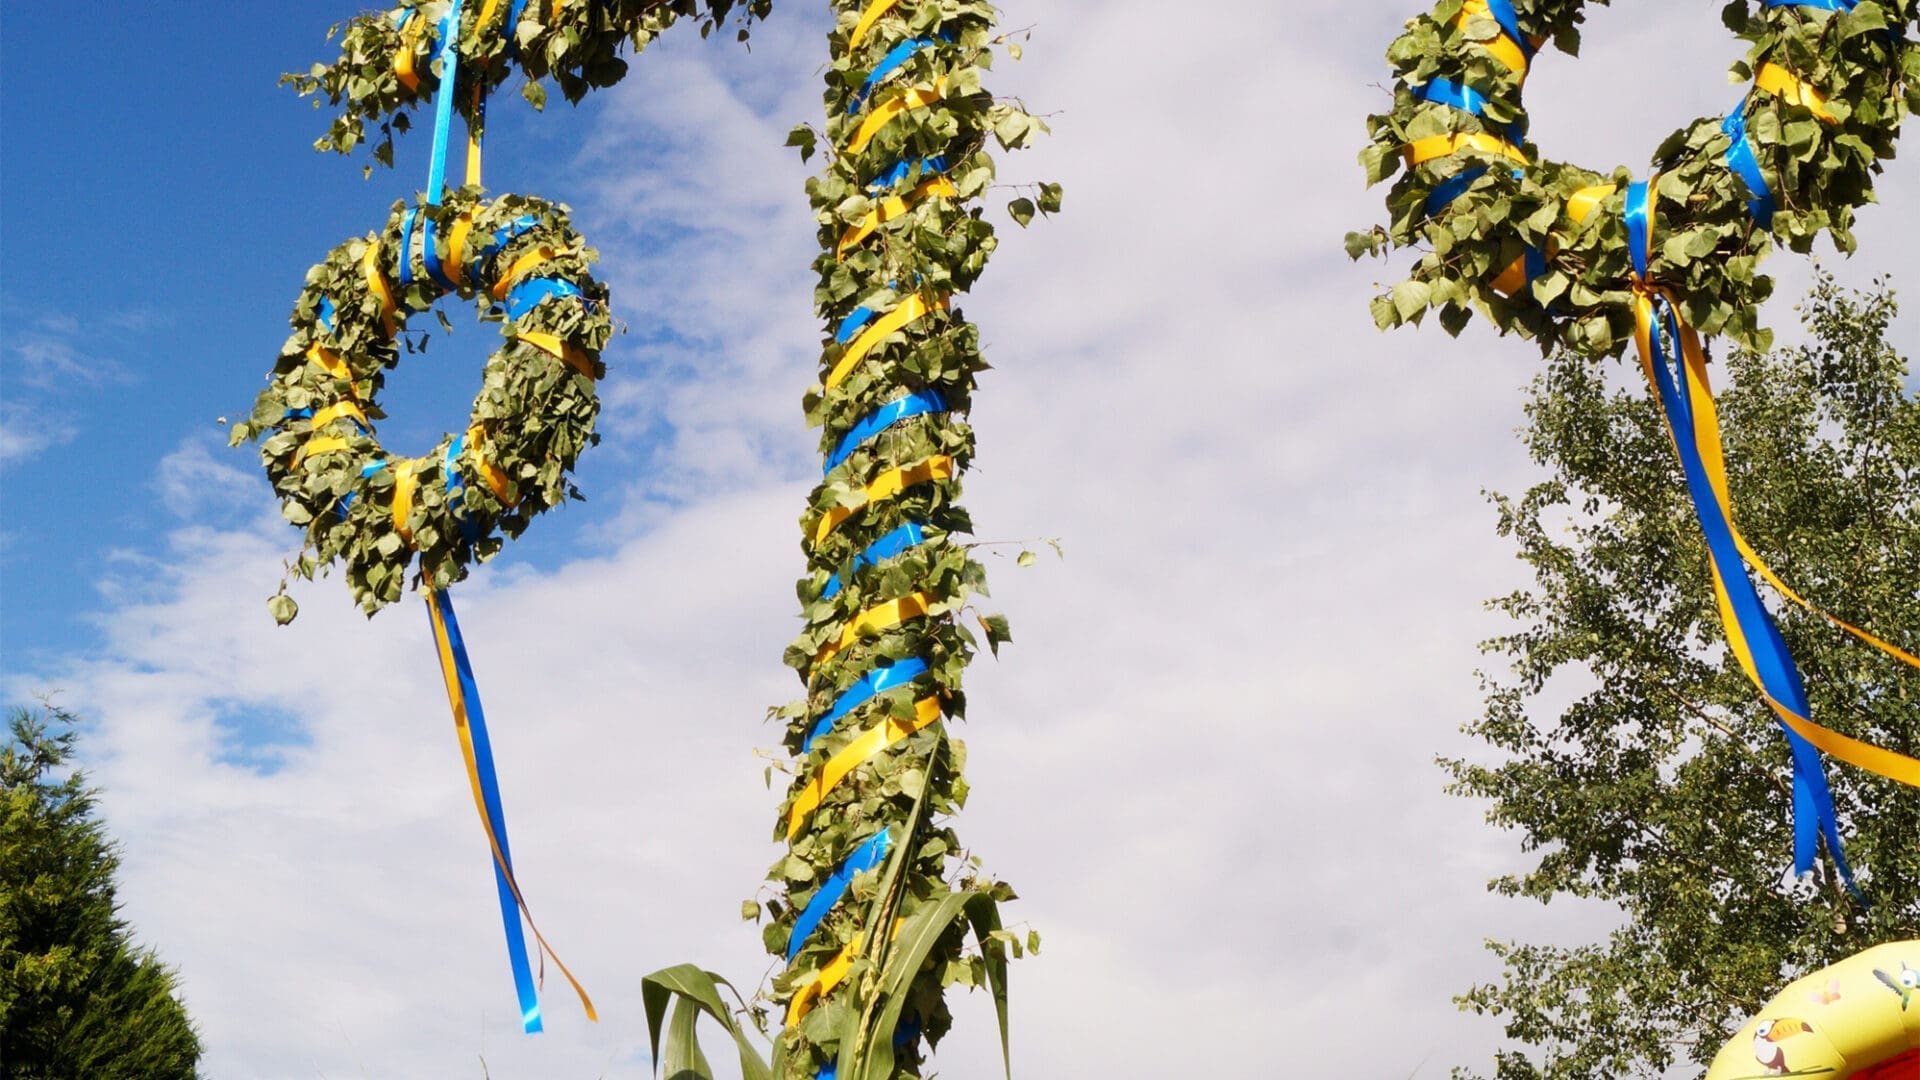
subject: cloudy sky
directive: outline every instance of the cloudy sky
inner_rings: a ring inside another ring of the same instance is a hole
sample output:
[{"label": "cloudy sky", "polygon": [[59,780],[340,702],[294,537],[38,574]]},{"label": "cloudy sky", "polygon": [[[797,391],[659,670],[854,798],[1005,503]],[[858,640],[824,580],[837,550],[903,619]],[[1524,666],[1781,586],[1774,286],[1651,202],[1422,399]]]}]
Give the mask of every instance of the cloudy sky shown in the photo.
[{"label": "cloudy sky", "polygon": [[[491,719],[519,871],[543,928],[601,1005],[596,1027],[550,986],[545,1036],[519,1036],[493,893],[419,603],[361,619],[337,579],[294,589],[304,613],[278,630],[264,608],[293,545],[249,450],[227,451],[215,418],[243,413],[277,352],[305,268],[423,183],[424,139],[375,176],[307,149],[323,120],[273,80],[328,54],[323,32],[355,5],[227,3],[183,17],[135,4],[81,25],[56,6],[11,6],[0,23],[5,196],[0,205],[0,680],[10,703],[46,690],[86,717],[83,753],[125,854],[124,913],[179,971],[215,1077],[645,1077],[641,974],[693,960],[751,987],[769,972],[755,929],[737,918],[775,854],[764,708],[796,695],[779,653],[797,625],[798,517],[817,464],[798,398],[814,377],[820,327],[809,308],[814,234],[787,128],[818,117],[826,6],[785,2],[747,48],[678,32],[647,53],[621,88],[541,116],[503,101],[488,143],[487,184],[570,202],[629,330],[607,353],[605,440],[579,471],[591,501],[551,514],[456,594]],[[1417,5],[1399,0],[1004,2],[1005,26],[1033,29],[1024,60],[991,76],[1054,125],[1043,148],[1002,161],[1002,181],[1060,180],[1068,212],[1005,241],[966,307],[995,365],[975,401],[981,452],[966,493],[983,540],[1059,539],[1066,558],[988,563],[1016,645],[973,669],[967,738],[973,795],[959,832],[1023,897],[1006,915],[1042,931],[1045,951],[1013,971],[1015,1067],[1031,1076],[1424,1076],[1490,1058],[1498,1026],[1455,1012],[1450,996],[1496,971],[1479,946],[1489,936],[1577,940],[1607,925],[1607,912],[1498,901],[1482,885],[1521,856],[1472,804],[1444,796],[1432,756],[1476,753],[1455,729],[1477,711],[1475,642],[1501,629],[1479,602],[1525,581],[1481,495],[1531,478],[1514,433],[1535,348],[1485,332],[1376,334],[1365,301],[1395,268],[1347,261],[1340,236],[1382,216],[1355,163],[1365,115],[1386,100],[1383,48]],[[1542,152],[1602,168],[1643,162],[1662,135],[1737,100],[1724,69],[1739,52],[1709,3],[1595,9],[1585,58],[1541,63],[1528,94]],[[426,446],[463,414],[490,338],[456,315],[457,332],[390,381],[388,442]],[[1892,162],[1842,280],[1919,279],[1920,166]],[[975,1078],[998,1066],[990,1010],[963,999],[941,1072]],[[1786,255],[1770,323],[1788,333],[1807,264]],[[1920,319],[1908,313],[1896,343],[1920,354]]]}]

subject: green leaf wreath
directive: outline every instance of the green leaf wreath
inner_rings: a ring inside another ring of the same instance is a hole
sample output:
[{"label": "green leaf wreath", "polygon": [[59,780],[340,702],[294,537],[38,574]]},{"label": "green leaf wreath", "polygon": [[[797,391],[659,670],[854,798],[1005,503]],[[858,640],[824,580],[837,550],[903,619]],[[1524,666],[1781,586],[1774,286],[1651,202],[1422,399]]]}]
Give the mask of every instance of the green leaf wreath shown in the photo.
[{"label": "green leaf wreath", "polygon": [[[1390,224],[1348,236],[1352,255],[1414,248],[1420,256],[1409,276],[1373,300],[1373,315],[1382,328],[1420,322],[1430,308],[1453,334],[1477,311],[1499,328],[1592,356],[1618,353],[1632,334],[1627,239],[1619,207],[1630,174],[1543,160],[1524,136],[1526,114],[1520,98],[1523,74],[1494,55],[1504,36],[1482,0],[1439,0],[1430,13],[1412,19],[1386,54],[1398,79],[1390,111],[1368,118],[1372,141],[1360,156],[1370,184],[1399,175],[1387,197]],[[1719,117],[1698,119],[1665,140],[1654,153],[1657,243],[1651,272],[1676,295],[1687,324],[1763,351],[1772,340],[1756,316],[1773,285],[1757,268],[1776,240],[1803,254],[1822,231],[1850,252],[1854,209],[1872,200],[1873,178],[1892,157],[1900,122],[1920,101],[1920,51],[1907,36],[1916,23],[1916,0],[1861,0],[1849,10],[1827,11],[1816,5],[1766,6],[1735,0],[1723,8],[1724,23],[1749,46],[1731,72],[1743,84],[1775,66],[1788,78],[1763,80],[1738,108],[1755,157],[1776,200],[1771,233],[1757,226],[1746,205],[1755,194],[1726,162],[1733,138]],[[1512,0],[1524,38],[1577,55],[1585,5],[1581,0]],[[1468,87],[1486,102],[1480,114],[1427,99],[1419,91],[1437,79]],[[1454,151],[1403,169],[1410,148],[1423,139],[1462,137]],[[1532,249],[1540,265],[1518,289],[1496,289],[1494,281]],[[1435,188],[1474,169],[1485,170],[1443,208],[1428,205]],[[1609,186],[1592,213],[1580,219],[1575,193]],[[1520,167],[1498,144],[1519,151]]]}]

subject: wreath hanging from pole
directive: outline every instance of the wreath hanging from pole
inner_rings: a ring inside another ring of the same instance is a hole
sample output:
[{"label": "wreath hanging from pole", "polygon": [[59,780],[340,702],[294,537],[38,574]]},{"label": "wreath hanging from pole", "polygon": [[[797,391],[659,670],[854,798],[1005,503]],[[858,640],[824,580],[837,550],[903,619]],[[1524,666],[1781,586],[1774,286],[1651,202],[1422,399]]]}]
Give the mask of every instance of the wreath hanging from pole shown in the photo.
[{"label": "wreath hanging from pole", "polygon": [[[493,555],[537,515],[576,493],[569,479],[579,451],[596,440],[598,356],[611,331],[605,291],[587,271],[595,255],[572,230],[563,209],[533,197],[505,196],[488,202],[467,188],[436,205],[397,205],[381,233],[342,244],[311,270],[292,317],[293,330],[249,420],[236,428],[235,439],[265,437],[261,457],[287,518],[306,532],[305,570],[343,559],[349,588],[368,614],[400,598],[413,552],[420,554],[419,575],[425,587],[440,589],[465,578],[469,563]],[[488,358],[467,425],[420,458],[389,457],[375,434],[384,371],[397,365],[407,320],[449,293],[480,302],[482,319],[497,322],[508,341]]]},{"label": "wreath hanging from pole", "polygon": [[1843,881],[1853,887],[1820,754],[1920,787],[1920,762],[1814,723],[1799,673],[1749,575],[1749,567],[1783,596],[1902,662],[1920,669],[1920,657],[1815,607],[1779,578],[1738,532],[1700,333],[1724,333],[1756,351],[1771,345],[1756,316],[1772,285],[1756,268],[1775,238],[1804,253],[1822,231],[1850,252],[1853,210],[1871,200],[1873,177],[1892,154],[1901,122],[1920,100],[1920,51],[1905,36],[1916,21],[1916,0],[1756,0],[1732,0],[1724,20],[1750,47],[1734,71],[1753,86],[1729,116],[1696,121],[1660,144],[1651,182],[1540,159],[1530,147],[1521,87],[1543,43],[1577,53],[1585,0],[1440,0],[1430,14],[1413,19],[1387,52],[1399,80],[1390,112],[1368,118],[1372,142],[1360,155],[1370,184],[1403,172],[1386,197],[1391,224],[1347,237],[1353,257],[1413,247],[1422,253],[1409,277],[1372,301],[1381,328],[1421,322],[1429,309],[1456,335],[1476,310],[1499,327],[1589,356],[1618,354],[1631,339],[1665,417],[1708,548],[1715,593],[1728,645],[1784,731],[1793,759],[1794,866],[1804,874],[1823,839]]}]

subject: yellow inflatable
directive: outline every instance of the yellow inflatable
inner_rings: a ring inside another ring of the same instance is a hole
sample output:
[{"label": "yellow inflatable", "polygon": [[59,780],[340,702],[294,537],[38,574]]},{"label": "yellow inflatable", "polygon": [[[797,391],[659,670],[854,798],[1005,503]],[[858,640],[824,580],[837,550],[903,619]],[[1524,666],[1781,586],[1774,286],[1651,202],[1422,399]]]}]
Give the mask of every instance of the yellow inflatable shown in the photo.
[{"label": "yellow inflatable", "polygon": [[1777,1077],[1818,1077],[1824,1080],[1920,1080],[1920,939],[1880,945],[1788,985],[1717,1054],[1705,1080],[1770,1080]]}]

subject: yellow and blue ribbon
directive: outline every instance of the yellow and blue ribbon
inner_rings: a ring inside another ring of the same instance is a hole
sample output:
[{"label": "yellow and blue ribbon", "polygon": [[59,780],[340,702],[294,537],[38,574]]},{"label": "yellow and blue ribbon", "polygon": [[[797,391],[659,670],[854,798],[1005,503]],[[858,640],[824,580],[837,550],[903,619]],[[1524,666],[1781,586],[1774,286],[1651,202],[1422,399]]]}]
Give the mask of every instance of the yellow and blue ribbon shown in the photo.
[{"label": "yellow and blue ribbon", "polygon": [[1636,182],[1627,189],[1625,213],[1633,272],[1636,342],[1647,376],[1659,399],[1710,555],[1717,601],[1731,652],[1776,715],[1788,742],[1793,766],[1795,871],[1810,871],[1819,839],[1823,837],[1844,883],[1860,897],[1842,847],[1832,799],[1820,757],[1821,752],[1903,783],[1920,786],[1920,761],[1841,735],[1812,722],[1802,679],[1772,617],[1761,602],[1742,559],[1751,560],[1771,582],[1796,601],[1910,664],[1916,658],[1817,610],[1789,590],[1755,557],[1734,526],[1716,411],[1698,335],[1680,319],[1670,292],[1653,282],[1649,271],[1652,223],[1648,182]]},{"label": "yellow and blue ribbon", "polygon": [[547,943],[534,923],[513,874],[505,817],[494,767],[494,761],[476,681],[449,595],[442,590],[430,590],[427,595],[430,621],[475,803],[492,852],[497,891],[523,1028],[528,1035],[542,1030],[541,1013],[521,920],[523,915],[541,949],[551,958],[578,995],[589,1019],[597,1021],[597,1013],[582,987]]},{"label": "yellow and blue ribbon", "polygon": [[802,756],[811,751],[812,747],[844,718],[882,693],[908,686],[929,672],[929,666],[924,660],[914,657],[878,666],[842,693],[809,732],[801,747]]}]

